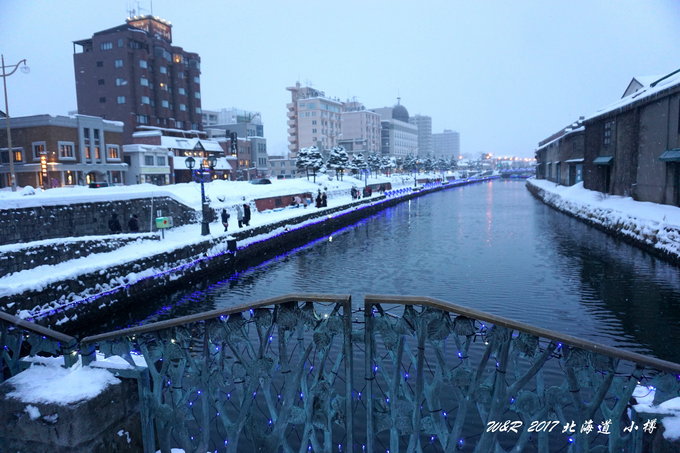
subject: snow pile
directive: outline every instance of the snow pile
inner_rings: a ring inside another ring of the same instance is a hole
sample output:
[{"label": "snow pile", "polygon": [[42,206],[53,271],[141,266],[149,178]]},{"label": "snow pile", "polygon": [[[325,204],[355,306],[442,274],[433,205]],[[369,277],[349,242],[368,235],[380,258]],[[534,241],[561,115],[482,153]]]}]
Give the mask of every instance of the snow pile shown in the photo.
[{"label": "snow pile", "polygon": [[676,397],[663,402],[658,405],[653,404],[656,389],[638,385],[635,389],[633,395],[638,403],[632,407],[639,413],[653,414],[653,416],[660,416],[660,420],[664,427],[663,437],[670,441],[680,440],[680,397]]},{"label": "snow pile", "polygon": [[[68,405],[84,400],[94,398],[111,385],[119,384],[120,380],[113,376],[112,372],[102,369],[97,369],[75,365],[69,369],[63,368],[52,363],[47,365],[43,364],[36,364],[6,381],[15,389],[8,393],[8,397],[14,398],[26,403]],[[26,408],[31,418],[40,416],[39,410]]]},{"label": "snow pile", "polygon": [[610,231],[619,234],[658,251],[667,256],[680,259],[680,208],[668,205],[636,201],[629,197],[609,195],[583,188],[582,182],[572,186],[562,186],[546,180],[531,179],[526,182],[544,202],[557,209]]}]

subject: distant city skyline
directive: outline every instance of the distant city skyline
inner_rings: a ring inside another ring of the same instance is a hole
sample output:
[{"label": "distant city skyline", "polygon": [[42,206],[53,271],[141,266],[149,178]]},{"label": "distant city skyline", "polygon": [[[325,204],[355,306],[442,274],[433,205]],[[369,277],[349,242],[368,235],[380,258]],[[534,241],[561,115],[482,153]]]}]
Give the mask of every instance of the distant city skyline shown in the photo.
[{"label": "distant city skyline", "polygon": [[[680,10],[672,0],[543,2],[537,0],[506,3],[473,3],[438,0],[424,4],[401,4],[379,0],[368,3],[355,0],[324,4],[301,1],[228,4],[214,0],[202,0],[189,5],[175,0],[155,0],[152,13],[173,23],[173,43],[201,56],[202,106],[209,111],[232,107],[261,113],[270,154],[280,154],[287,150],[286,106],[291,94],[285,88],[298,82],[312,86],[344,101],[355,97],[369,109],[395,105],[398,96],[411,115],[431,116],[433,134],[448,129],[461,133],[460,152],[472,156],[484,153],[532,157],[537,143],[583,115],[589,115],[619,99],[632,77],[667,73],[678,68],[673,58],[679,51]],[[88,38],[95,32],[123,24],[131,2],[119,0],[104,1],[4,0],[0,9],[0,51],[9,65],[25,58],[32,71],[28,74],[18,72],[7,79],[10,115],[66,114],[76,108],[72,42]],[[135,2],[138,13],[150,14],[150,1]]]}]

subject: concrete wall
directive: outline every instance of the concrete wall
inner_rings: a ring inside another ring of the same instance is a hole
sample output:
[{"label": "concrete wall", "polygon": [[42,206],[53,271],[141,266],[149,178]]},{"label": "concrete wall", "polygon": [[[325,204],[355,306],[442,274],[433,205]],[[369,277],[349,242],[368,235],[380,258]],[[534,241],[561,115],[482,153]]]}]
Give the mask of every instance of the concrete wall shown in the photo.
[{"label": "concrete wall", "polygon": [[133,213],[139,216],[140,232],[152,231],[150,223],[151,219],[156,217],[157,210],[161,210],[163,216],[172,216],[175,225],[184,225],[195,221],[197,212],[171,198],[162,197],[153,199],[149,198],[56,206],[45,206],[30,208],[0,210],[0,245],[34,241],[45,239],[110,234],[108,223],[112,213],[116,212],[123,228],[123,232],[127,232],[127,222]]}]

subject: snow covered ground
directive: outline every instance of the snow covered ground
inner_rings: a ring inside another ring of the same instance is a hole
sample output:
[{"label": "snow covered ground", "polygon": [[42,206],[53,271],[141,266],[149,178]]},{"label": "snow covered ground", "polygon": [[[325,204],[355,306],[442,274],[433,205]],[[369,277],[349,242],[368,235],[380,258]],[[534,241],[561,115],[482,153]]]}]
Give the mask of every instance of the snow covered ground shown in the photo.
[{"label": "snow covered ground", "polygon": [[636,201],[629,197],[606,195],[596,191],[584,189],[582,182],[572,186],[562,186],[546,180],[531,179],[526,182],[539,189],[545,202],[558,209],[569,213],[579,218],[599,225],[611,231],[621,234],[670,256],[680,259],[680,208],[668,205]]}]

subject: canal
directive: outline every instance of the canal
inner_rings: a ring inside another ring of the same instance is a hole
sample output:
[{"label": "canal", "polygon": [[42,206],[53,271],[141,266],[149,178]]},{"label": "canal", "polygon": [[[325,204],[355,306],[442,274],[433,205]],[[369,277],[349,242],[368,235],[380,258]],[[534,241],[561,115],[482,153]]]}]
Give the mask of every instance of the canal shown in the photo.
[{"label": "canal", "polygon": [[98,332],[220,308],[295,292],[351,294],[355,303],[361,303],[364,294],[416,295],[430,296],[548,329],[680,363],[680,269],[550,208],[531,197],[523,182],[496,180],[432,193],[385,210],[352,226],[253,268],[179,292],[161,295],[151,304],[134,310],[97,328]]}]

